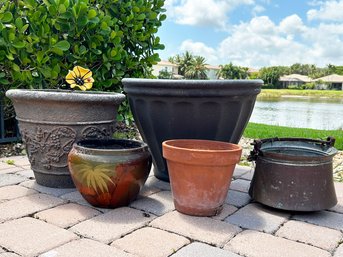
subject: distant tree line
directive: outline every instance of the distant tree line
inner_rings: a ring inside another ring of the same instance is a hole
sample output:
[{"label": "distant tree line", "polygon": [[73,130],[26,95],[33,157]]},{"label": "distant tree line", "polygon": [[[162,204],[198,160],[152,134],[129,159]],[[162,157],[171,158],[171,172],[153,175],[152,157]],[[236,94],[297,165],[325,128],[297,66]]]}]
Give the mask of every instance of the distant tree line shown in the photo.
[{"label": "distant tree line", "polygon": [[281,76],[286,75],[292,74],[296,74],[305,75],[313,79],[319,78],[327,75],[334,74],[343,75],[343,66],[337,66],[330,64],[323,68],[318,67],[313,64],[304,64],[296,63],[290,66],[278,66],[264,67],[259,70],[257,77],[263,80],[265,85],[276,88],[280,88],[281,84],[279,80]]},{"label": "distant tree line", "polygon": [[[216,75],[218,79],[256,79],[258,78],[263,80],[265,85],[276,88],[282,87],[279,81],[280,77],[284,75],[297,74],[305,75],[313,79],[325,76],[331,74],[343,75],[343,66],[337,66],[330,64],[323,68],[318,67],[313,64],[304,64],[296,63],[290,66],[279,66],[263,67],[257,72],[249,72],[249,68],[247,67],[238,66],[234,65],[230,62],[229,64],[221,65]],[[178,75],[182,76],[186,79],[208,79],[206,71],[208,71],[206,60],[203,56],[193,55],[191,52],[187,51],[180,55],[178,54],[169,58],[169,61],[174,64],[178,65]],[[159,78],[171,78],[173,75],[161,70]]]}]

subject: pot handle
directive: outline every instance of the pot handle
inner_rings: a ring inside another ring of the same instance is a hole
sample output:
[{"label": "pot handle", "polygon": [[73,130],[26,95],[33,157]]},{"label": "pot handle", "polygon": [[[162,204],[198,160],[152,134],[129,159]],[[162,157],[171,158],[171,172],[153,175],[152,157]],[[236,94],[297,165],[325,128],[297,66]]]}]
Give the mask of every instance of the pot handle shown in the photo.
[{"label": "pot handle", "polygon": [[279,137],[264,139],[257,139],[253,141],[254,142],[250,144],[254,146],[254,147],[247,159],[249,160],[247,161],[253,161],[257,160],[258,156],[263,156],[263,152],[261,149],[262,144],[267,142],[282,141],[304,141],[316,143],[320,144],[323,147],[333,147],[335,143],[335,138],[330,136],[325,140],[319,140],[303,138],[277,138]]}]

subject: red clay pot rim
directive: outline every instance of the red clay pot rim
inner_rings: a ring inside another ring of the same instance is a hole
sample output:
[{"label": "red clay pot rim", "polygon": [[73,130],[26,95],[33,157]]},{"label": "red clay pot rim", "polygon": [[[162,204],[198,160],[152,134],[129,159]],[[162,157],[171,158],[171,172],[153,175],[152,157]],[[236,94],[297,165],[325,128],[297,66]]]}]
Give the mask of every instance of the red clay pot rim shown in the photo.
[{"label": "red clay pot rim", "polygon": [[[180,150],[184,150],[202,153],[209,153],[213,152],[220,153],[227,153],[234,152],[242,150],[242,148],[240,145],[221,141],[209,140],[189,139],[174,139],[172,140],[167,140],[162,143],[163,146],[168,148]],[[201,149],[185,147],[175,146],[171,144],[177,142],[191,142],[204,143],[208,142],[213,143],[218,143],[222,145],[226,145],[232,149]]]}]

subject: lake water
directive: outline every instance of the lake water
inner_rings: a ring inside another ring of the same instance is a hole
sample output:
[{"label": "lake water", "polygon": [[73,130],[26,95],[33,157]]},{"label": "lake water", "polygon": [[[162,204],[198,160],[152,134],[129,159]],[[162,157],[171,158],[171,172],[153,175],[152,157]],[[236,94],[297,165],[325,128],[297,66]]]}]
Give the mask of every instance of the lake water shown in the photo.
[{"label": "lake water", "polygon": [[292,127],[309,128],[325,130],[334,130],[343,128],[343,99],[314,98],[294,97],[284,97],[280,98],[274,99],[269,98],[265,99],[258,99],[256,102],[253,113],[250,119],[250,122],[273,125]]}]

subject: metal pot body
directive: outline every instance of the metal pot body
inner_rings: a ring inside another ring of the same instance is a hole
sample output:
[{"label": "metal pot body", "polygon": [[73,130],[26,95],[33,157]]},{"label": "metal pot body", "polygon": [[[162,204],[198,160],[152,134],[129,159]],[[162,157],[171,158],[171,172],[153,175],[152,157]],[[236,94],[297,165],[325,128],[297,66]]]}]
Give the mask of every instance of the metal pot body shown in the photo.
[{"label": "metal pot body", "polygon": [[256,201],[269,206],[280,209],[294,211],[317,211],[333,207],[337,202],[333,180],[333,175],[332,158],[338,152],[333,146],[334,142],[329,137],[328,141],[294,138],[274,138],[272,139],[265,139],[254,142],[255,148],[250,157],[255,160],[256,164],[255,172],[252,180],[249,192],[250,196]]},{"label": "metal pot body", "polygon": [[154,167],[154,172],[156,177],[165,181],[169,181],[167,165],[162,156],[162,142],[171,139],[196,139],[213,140],[237,143],[241,137],[253,110],[257,94],[261,91],[262,80],[176,80],[144,79],[123,79],[124,90],[128,94],[130,106],[132,110],[137,126],[144,140],[149,146],[153,157]]},{"label": "metal pot body", "polygon": [[63,188],[74,187],[67,165],[67,156],[72,147],[73,143],[83,139],[91,138],[96,139],[107,138],[111,138],[114,131],[117,112],[120,103],[125,99],[125,95],[114,93],[104,93],[56,90],[25,90],[15,89],[6,92],[6,96],[12,100],[15,109],[20,131],[22,138],[26,145],[26,149],[29,160],[36,179],[37,183],[47,187]]},{"label": "metal pot body", "polygon": [[77,188],[83,197],[91,204],[98,207],[109,208],[114,208],[122,206],[126,206],[135,199],[148,177],[151,167],[152,162],[150,153],[146,144],[140,141],[111,139],[107,140],[82,140],[75,144],[68,157],[68,163],[70,172],[73,180]]}]

